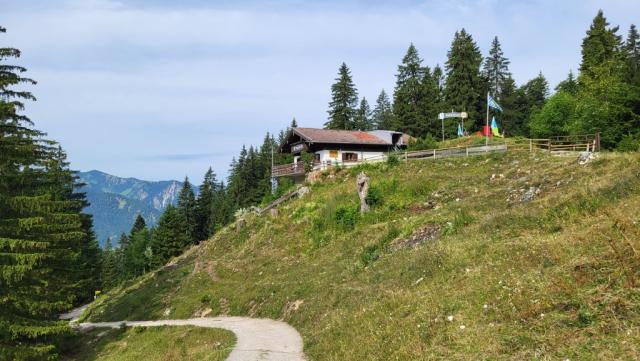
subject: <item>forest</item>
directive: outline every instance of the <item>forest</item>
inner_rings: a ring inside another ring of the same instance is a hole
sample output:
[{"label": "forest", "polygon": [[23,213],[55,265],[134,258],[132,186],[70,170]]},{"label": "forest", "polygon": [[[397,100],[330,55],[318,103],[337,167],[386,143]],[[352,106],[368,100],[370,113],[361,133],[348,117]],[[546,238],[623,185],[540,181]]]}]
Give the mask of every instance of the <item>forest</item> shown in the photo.
[{"label": "forest", "polygon": [[[221,180],[210,168],[206,171],[197,196],[189,179],[185,179],[177,204],[167,208],[153,229],[139,216],[130,232],[108,242],[104,250],[100,250],[93,234],[91,216],[82,212],[87,204],[81,188],[61,146],[36,129],[34,123],[23,113],[26,101],[36,100],[31,93],[20,89],[37,82],[24,76],[26,69],[12,63],[21,53],[15,48],[0,48],[0,359],[29,360],[55,360],[61,344],[72,331],[65,323],[57,320],[59,314],[93,298],[96,291],[105,292],[121,283],[161,266],[190,246],[205,240],[251,207],[267,203],[285,192],[292,185],[283,181],[272,190],[271,164],[290,162],[290,156],[277,152],[289,129],[266,134],[261,146],[244,146],[230,164],[227,179]],[[485,121],[486,97],[490,93],[505,109],[499,116],[503,132],[510,137],[542,137],[600,132],[602,147],[610,150],[638,151],[640,144],[640,37],[635,26],[631,26],[624,37],[599,10],[582,41],[581,60],[577,74],[569,70],[566,78],[552,89],[543,74],[518,85],[509,71],[510,62],[502,49],[498,36],[493,39],[487,56],[483,57],[471,34],[463,29],[455,33],[444,65],[424,65],[417,48],[411,43],[396,70],[396,82],[392,93],[381,90],[372,107],[364,97],[360,98],[349,67],[342,62],[332,87],[326,129],[366,130],[381,129],[402,131],[418,139],[417,144],[432,144],[443,136],[437,114],[443,110],[453,109],[467,112],[471,121],[464,125],[468,134],[479,130]],[[455,136],[455,127],[452,122],[445,127],[447,139]],[[290,127],[298,126],[294,117]]]}]

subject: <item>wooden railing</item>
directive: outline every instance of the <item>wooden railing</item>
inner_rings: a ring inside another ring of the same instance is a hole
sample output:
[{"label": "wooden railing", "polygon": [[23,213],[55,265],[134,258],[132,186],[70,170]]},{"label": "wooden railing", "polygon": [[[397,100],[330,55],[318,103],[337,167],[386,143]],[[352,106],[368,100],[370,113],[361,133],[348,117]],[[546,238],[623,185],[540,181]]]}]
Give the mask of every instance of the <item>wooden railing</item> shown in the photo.
[{"label": "wooden railing", "polygon": [[600,151],[600,139],[599,132],[595,134],[565,136],[561,136],[539,139],[522,139],[516,140],[511,150],[521,150],[528,151],[543,150],[551,152],[582,151]]},{"label": "wooden railing", "polygon": [[296,163],[281,165],[277,165],[273,166],[272,171],[272,176],[277,177],[286,176],[305,175],[304,161],[299,161]]}]

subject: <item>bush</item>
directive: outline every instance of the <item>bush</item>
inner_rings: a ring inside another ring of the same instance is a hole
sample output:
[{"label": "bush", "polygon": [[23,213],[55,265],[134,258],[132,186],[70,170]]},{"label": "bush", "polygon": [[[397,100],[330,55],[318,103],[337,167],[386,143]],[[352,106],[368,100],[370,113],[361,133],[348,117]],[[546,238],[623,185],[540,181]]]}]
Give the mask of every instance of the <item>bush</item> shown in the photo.
[{"label": "bush", "polygon": [[347,206],[343,205],[336,208],[335,215],[335,220],[338,225],[342,228],[347,229],[351,229],[355,226],[359,213],[358,206]]},{"label": "bush", "polygon": [[399,159],[397,154],[395,153],[389,153],[387,157],[387,158],[386,162],[389,167],[394,167],[398,165],[399,163]]},{"label": "bush", "polygon": [[626,135],[619,141],[616,147],[617,151],[628,152],[632,152],[639,151],[640,149],[640,138],[632,136],[633,135]]},{"label": "bush", "polygon": [[368,190],[365,200],[368,205],[373,207],[374,206],[382,204],[383,199],[383,195],[381,189],[374,185],[371,185]]},{"label": "bush", "polygon": [[429,134],[423,138],[419,138],[415,141],[413,142],[409,145],[408,150],[420,150],[437,149],[439,146],[438,142],[434,137]]}]

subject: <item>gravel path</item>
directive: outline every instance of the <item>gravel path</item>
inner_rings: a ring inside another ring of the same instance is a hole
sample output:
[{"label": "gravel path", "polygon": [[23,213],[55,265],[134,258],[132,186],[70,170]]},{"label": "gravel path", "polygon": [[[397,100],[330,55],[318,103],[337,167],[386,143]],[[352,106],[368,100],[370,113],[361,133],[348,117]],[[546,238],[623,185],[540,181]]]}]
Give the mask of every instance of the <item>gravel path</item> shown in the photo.
[{"label": "gravel path", "polygon": [[[267,319],[262,319],[239,317],[216,317],[212,318],[198,318],[178,320],[140,321],[131,321],[88,323],[80,323],[76,326],[83,331],[94,328],[118,328],[123,323],[129,326],[151,327],[156,326],[181,326],[188,325],[200,327],[219,328],[231,331],[236,335],[237,343],[226,361],[255,361],[259,360],[272,361],[304,361],[303,344],[300,334],[291,326],[284,322]],[[65,319],[77,320],[82,311],[70,312]]]}]

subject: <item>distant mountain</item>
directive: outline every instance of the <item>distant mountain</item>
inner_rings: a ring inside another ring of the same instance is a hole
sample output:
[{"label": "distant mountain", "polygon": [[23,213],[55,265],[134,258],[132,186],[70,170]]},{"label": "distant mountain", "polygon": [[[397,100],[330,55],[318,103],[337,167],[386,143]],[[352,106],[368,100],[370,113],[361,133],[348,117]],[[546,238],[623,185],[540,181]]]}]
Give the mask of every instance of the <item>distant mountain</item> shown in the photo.
[{"label": "distant mountain", "polygon": [[176,202],[182,183],[177,181],[146,181],[133,178],[122,178],[99,171],[93,170],[88,172],[79,172],[80,181],[87,184],[78,190],[86,193],[88,200],[91,204],[85,212],[93,215],[95,232],[101,245],[105,243],[107,238],[111,237],[114,245],[117,243],[117,239],[122,232],[129,233],[137,214],[141,214],[149,226],[155,225],[163,211],[168,205]]}]

